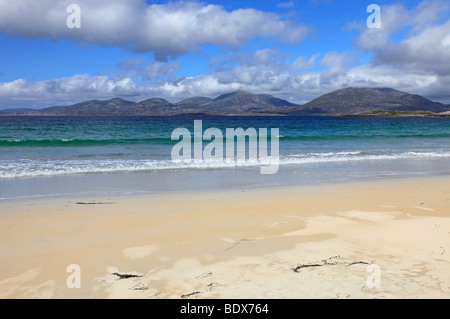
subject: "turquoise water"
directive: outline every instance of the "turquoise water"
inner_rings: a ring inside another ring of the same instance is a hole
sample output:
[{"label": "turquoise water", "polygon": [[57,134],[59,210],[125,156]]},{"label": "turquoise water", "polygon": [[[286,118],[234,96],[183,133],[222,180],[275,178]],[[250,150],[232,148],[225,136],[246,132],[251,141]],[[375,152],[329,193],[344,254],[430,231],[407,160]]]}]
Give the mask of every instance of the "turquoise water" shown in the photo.
[{"label": "turquoise water", "polygon": [[[291,184],[305,179],[305,175],[315,175],[332,170],[344,181],[349,175],[356,180],[371,171],[371,176],[380,176],[384,174],[447,174],[450,161],[450,121],[446,119],[396,118],[343,118],[321,117],[184,117],[141,117],[137,118],[81,117],[0,117],[0,190],[3,196],[12,196],[11,187],[20,184],[13,196],[24,192],[25,185],[36,183],[47,183],[47,188],[51,188],[56,179],[75,177],[72,181],[90,178],[89,186],[103,179],[112,180],[133,176],[133,190],[146,190],[145,181],[137,182],[142,176],[135,173],[147,174],[152,180],[167,179],[169,173],[187,177],[190,181],[198,178],[204,182],[214,176],[230,176],[230,171],[242,169],[246,172],[235,176],[236,181],[227,180],[226,185],[245,185],[242,175],[251,184],[282,184],[286,180]],[[223,161],[195,163],[174,163],[171,158],[171,150],[177,142],[171,139],[172,131],[177,128],[187,128],[193,135],[195,119],[202,119],[203,130],[215,127],[225,133],[226,128],[279,128],[279,174],[263,177],[259,176],[258,161],[250,160],[243,163],[227,163]],[[178,187],[185,181],[175,179],[173,187]],[[158,190],[157,182],[151,190]],[[170,189],[170,184],[160,189]],[[318,181],[327,180],[322,176]],[[357,171],[366,173],[358,175]],[[116,188],[120,193],[120,185]]]}]

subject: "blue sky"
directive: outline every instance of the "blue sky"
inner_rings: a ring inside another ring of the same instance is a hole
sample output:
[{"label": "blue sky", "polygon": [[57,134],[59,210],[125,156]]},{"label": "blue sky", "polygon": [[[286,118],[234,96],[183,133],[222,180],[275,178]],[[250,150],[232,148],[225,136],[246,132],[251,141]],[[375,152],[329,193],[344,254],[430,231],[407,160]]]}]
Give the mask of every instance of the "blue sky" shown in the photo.
[{"label": "blue sky", "polygon": [[[444,103],[450,103],[450,38],[449,5],[445,0],[404,1],[326,0],[259,1],[186,1],[54,0],[18,0],[14,1],[0,0],[0,109],[12,107],[26,107],[37,108],[56,105],[67,105],[90,99],[106,99],[117,97],[137,101],[156,96],[173,102],[192,96],[215,96],[239,89],[255,93],[266,93],[298,103],[304,103],[322,94],[347,86],[368,87],[388,87],[419,94]],[[381,7],[381,29],[368,29],[366,21],[370,14],[366,12],[367,6],[373,3]],[[67,6],[73,3],[80,6],[81,28],[67,29],[66,21],[70,14],[66,12]]]}]

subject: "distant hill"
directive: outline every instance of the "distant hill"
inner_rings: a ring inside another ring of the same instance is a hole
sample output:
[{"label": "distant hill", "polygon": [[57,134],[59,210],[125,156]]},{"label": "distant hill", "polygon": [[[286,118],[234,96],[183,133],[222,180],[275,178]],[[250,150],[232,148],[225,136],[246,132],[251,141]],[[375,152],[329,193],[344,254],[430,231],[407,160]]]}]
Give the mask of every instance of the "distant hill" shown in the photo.
[{"label": "distant hill", "polygon": [[124,109],[129,108],[136,103],[117,98],[112,99],[103,101],[96,100],[92,100],[84,102],[69,106],[58,106],[50,107],[40,110],[34,110],[30,112],[26,113],[26,115],[56,115],[76,116],[91,115],[120,115]]},{"label": "distant hill", "polygon": [[200,108],[209,103],[213,101],[213,99],[205,97],[193,97],[186,99],[175,104],[178,106],[180,106],[187,109],[188,108]]},{"label": "distant hill", "polygon": [[12,108],[8,109],[0,110],[0,113],[5,114],[19,114],[27,112],[33,111],[33,109],[27,108]]},{"label": "distant hill", "polygon": [[94,100],[83,102],[69,106],[60,106],[50,107],[39,110],[34,110],[22,113],[22,115],[63,116],[159,116],[187,114],[198,114],[221,115],[240,114],[275,113],[292,109],[298,106],[287,101],[266,94],[256,95],[241,91],[231,93],[222,95],[214,99],[203,97],[193,97],[173,104],[163,99],[157,98],[152,98],[138,102],[133,102],[117,98],[104,101]]},{"label": "distant hill", "polygon": [[321,96],[308,103],[298,107],[286,114],[293,115],[352,115],[381,110],[392,111],[419,111],[444,112],[450,110],[449,106],[439,103],[431,101],[421,96],[410,94],[396,90],[387,88],[345,88]]},{"label": "distant hill", "polygon": [[118,98],[103,101],[95,100],[83,102],[69,106],[57,106],[45,108],[40,110],[18,109],[11,109],[0,111],[0,115],[7,116],[21,115],[60,116],[169,116],[186,114],[207,115],[255,115],[264,114],[287,115],[328,116],[400,116],[445,117],[441,113],[450,111],[450,106],[431,101],[421,96],[407,93],[388,88],[345,88],[321,96],[303,105],[294,104],[267,94],[253,94],[243,91],[238,91],[221,95],[214,99],[206,97],[192,97],[173,104],[161,98],[152,98],[138,102],[133,102]]},{"label": "distant hill", "polygon": [[253,95],[244,91],[238,91],[231,93],[225,94],[218,97],[209,103],[204,105],[209,109],[219,113],[224,110],[228,113],[277,113],[290,110],[298,106],[297,105],[284,100],[276,98],[270,95],[266,94]]}]

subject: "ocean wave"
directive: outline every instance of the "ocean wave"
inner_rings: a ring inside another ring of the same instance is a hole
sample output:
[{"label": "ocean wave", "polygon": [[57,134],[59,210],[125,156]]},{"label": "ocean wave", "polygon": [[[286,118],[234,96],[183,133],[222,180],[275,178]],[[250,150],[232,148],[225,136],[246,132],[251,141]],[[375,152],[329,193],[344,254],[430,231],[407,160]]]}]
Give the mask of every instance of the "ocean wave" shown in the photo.
[{"label": "ocean wave", "polygon": [[128,144],[132,145],[137,144],[172,144],[175,142],[170,139],[172,138],[157,137],[152,138],[132,139],[121,138],[115,139],[26,139],[22,140],[18,139],[4,140],[0,140],[0,147],[56,147],[54,146],[63,147],[90,146],[97,146],[119,144]]},{"label": "ocean wave", "polygon": [[[127,137],[103,139],[102,138],[94,139],[73,139],[69,138],[47,139],[20,139],[14,138],[4,139],[0,139],[0,148],[7,147],[69,147],[92,146],[118,145],[155,144],[162,144],[173,145],[177,140],[172,140],[170,136],[161,136],[157,137],[125,138]],[[323,132],[316,135],[309,135],[308,133],[296,135],[279,135],[277,136],[281,142],[298,142],[319,141],[364,140],[389,139],[424,138],[431,139],[450,138],[450,133],[446,132],[414,133],[396,132],[391,132],[384,134],[377,134],[372,132],[368,134],[361,132],[361,134],[324,134]],[[225,135],[223,140],[227,140]]]},{"label": "ocean wave", "polygon": [[[102,173],[119,173],[132,172],[180,170],[213,169],[240,167],[250,167],[277,164],[271,161],[270,157],[252,160],[228,162],[223,160],[211,160],[199,161],[189,160],[185,161],[159,160],[117,160],[113,159],[97,160],[8,160],[0,161],[0,179],[6,179],[27,177],[50,176],[79,174]],[[280,166],[338,162],[366,161],[409,159],[419,159],[450,158],[450,152],[418,152],[412,151],[395,154],[371,154],[359,151],[352,151],[348,152],[338,152],[316,153],[293,154],[280,156],[278,163]]]},{"label": "ocean wave", "polygon": [[419,134],[415,133],[395,132],[377,133],[362,131],[361,130],[360,134],[330,133],[328,134],[320,133],[317,135],[309,135],[309,133],[294,135],[279,136],[281,141],[330,141],[353,140],[374,140],[381,139],[385,140],[396,139],[420,139],[422,138],[431,139],[450,138],[450,133],[446,132],[442,132],[436,133],[437,132],[423,133]]}]

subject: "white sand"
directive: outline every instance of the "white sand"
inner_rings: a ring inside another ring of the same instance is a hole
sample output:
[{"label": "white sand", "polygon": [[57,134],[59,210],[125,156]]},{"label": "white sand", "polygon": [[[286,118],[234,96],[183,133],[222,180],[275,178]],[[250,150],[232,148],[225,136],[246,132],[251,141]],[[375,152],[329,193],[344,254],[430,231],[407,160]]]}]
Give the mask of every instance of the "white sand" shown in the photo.
[{"label": "white sand", "polygon": [[[113,198],[113,205],[76,205],[77,199],[63,199],[0,203],[0,298],[7,298],[448,298],[450,294],[450,182],[449,177],[399,180],[258,190],[126,197]],[[66,266],[77,263],[81,270],[81,288],[68,289]],[[367,271],[380,269],[380,287],[373,287],[376,273]],[[138,276],[121,279],[113,273]]]}]

